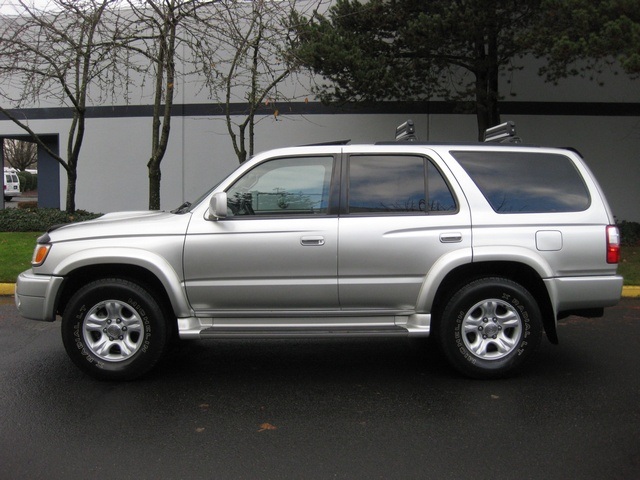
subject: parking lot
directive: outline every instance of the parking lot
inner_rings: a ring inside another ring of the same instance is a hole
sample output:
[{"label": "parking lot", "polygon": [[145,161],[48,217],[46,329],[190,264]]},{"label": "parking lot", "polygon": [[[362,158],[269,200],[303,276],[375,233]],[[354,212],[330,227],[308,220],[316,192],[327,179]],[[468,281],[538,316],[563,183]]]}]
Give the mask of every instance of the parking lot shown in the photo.
[{"label": "parking lot", "polygon": [[22,202],[37,202],[38,200],[37,193],[33,192],[30,192],[29,195],[23,195],[14,197],[9,201],[4,201],[4,209],[14,208],[18,208],[18,204]]},{"label": "parking lot", "polygon": [[97,382],[83,375],[69,361],[60,342],[59,325],[21,320],[9,296],[0,299],[0,478],[78,479],[105,476],[128,479],[187,478],[291,478],[578,479],[631,479],[640,477],[640,374],[640,299],[624,299],[601,319],[568,318],[559,325],[560,347],[544,342],[533,362],[518,377],[497,381],[474,381],[459,377],[448,368],[435,349],[398,340],[186,341],[144,380],[126,383]]}]

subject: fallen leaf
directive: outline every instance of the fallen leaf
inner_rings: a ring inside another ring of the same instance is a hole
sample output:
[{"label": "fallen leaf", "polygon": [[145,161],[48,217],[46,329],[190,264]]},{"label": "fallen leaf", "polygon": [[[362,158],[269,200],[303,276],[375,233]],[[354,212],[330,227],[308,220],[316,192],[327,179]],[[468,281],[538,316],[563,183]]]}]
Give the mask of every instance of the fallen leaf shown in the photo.
[{"label": "fallen leaf", "polygon": [[268,430],[275,430],[278,428],[268,423],[264,423],[260,425],[260,430],[259,428],[258,432],[262,432]]}]

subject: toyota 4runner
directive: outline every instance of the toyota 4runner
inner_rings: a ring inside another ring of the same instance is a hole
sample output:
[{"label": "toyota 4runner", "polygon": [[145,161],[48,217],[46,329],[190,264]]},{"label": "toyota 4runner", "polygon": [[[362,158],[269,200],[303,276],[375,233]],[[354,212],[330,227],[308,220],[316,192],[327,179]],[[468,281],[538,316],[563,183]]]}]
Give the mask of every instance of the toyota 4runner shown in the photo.
[{"label": "toyota 4runner", "polygon": [[30,269],[18,277],[15,298],[21,316],[52,322],[60,315],[63,344],[73,362],[88,374],[101,379],[133,379],[151,370],[174,339],[221,339],[380,336],[434,337],[451,366],[470,377],[491,378],[511,374],[536,351],[544,331],[551,342],[557,344],[556,321],[571,314],[592,317],[602,316],[604,307],[615,305],[621,296],[622,278],[616,274],[619,251],[619,233],[600,186],[575,150],[518,145],[508,133],[496,133],[508,141],[453,145],[412,142],[412,123],[406,122],[397,141],[372,145],[331,144],[280,149],[256,155],[197,201],[170,212],[110,213],[92,221],[52,228],[38,239]]}]

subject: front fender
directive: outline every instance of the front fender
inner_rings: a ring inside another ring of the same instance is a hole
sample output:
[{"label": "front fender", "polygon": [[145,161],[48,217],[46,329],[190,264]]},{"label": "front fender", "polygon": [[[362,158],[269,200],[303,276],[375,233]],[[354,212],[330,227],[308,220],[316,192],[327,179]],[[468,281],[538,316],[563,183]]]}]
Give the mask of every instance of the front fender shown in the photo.
[{"label": "front fender", "polygon": [[181,276],[167,259],[162,256],[148,250],[140,248],[122,247],[102,247],[98,248],[85,249],[69,255],[60,261],[52,273],[55,276],[66,277],[79,268],[88,267],[94,267],[100,265],[128,265],[143,268],[155,276],[161,283],[166,291],[175,313],[179,317],[193,315],[185,293]]}]

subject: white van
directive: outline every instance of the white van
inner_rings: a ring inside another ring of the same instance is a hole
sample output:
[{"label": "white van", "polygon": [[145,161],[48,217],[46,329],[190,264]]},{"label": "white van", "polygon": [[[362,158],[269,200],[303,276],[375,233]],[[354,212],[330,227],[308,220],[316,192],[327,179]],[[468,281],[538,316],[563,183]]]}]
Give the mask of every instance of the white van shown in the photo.
[{"label": "white van", "polygon": [[20,195],[20,181],[18,175],[17,176],[18,171],[13,168],[4,167],[4,178],[3,193],[5,201],[10,201],[14,197]]}]

